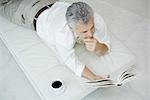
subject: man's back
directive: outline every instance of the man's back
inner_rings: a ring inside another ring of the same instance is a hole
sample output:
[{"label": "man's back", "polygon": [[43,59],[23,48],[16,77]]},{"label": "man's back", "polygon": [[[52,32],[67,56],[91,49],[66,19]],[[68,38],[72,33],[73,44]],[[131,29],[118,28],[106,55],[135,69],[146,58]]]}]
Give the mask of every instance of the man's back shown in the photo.
[{"label": "man's back", "polygon": [[49,42],[49,44],[56,45],[56,44],[63,45],[63,46],[68,48],[72,48],[74,44],[74,37],[72,33],[68,27],[67,24],[65,17],[66,12],[67,8],[70,4],[61,2],[56,2],[51,8],[43,12],[39,17],[37,21],[37,33],[40,37],[44,39],[45,42]]}]

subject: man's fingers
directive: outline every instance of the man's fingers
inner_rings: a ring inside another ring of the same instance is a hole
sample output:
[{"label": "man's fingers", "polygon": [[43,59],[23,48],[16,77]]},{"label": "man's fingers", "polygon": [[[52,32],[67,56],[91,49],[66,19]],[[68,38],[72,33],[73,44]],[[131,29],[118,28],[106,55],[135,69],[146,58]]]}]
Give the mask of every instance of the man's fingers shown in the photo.
[{"label": "man's fingers", "polygon": [[89,51],[94,51],[94,47],[92,46],[86,45],[86,49]]},{"label": "man's fingers", "polygon": [[87,42],[93,42],[93,39],[91,39],[87,38],[89,39],[85,39],[82,41]]},{"label": "man's fingers", "polygon": [[85,42],[85,45],[89,45],[92,46],[94,44],[90,42]]},{"label": "man's fingers", "polygon": [[85,45],[87,49],[87,50],[91,51],[95,51],[95,47],[96,47],[97,40],[96,40],[92,38],[93,39],[88,38],[86,39],[84,39]]},{"label": "man's fingers", "polygon": [[86,48],[92,49],[93,48],[93,44],[91,43],[85,43]]},{"label": "man's fingers", "polygon": [[94,47],[88,46],[85,47],[88,49],[92,49]]},{"label": "man's fingers", "polygon": [[90,38],[82,40],[86,43],[96,43],[98,41],[94,39],[88,39]]}]

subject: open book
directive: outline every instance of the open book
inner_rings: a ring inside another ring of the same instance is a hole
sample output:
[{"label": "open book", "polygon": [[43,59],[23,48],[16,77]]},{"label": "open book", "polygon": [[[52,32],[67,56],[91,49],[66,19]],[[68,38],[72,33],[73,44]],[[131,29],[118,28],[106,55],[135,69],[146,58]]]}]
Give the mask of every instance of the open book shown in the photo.
[{"label": "open book", "polygon": [[125,70],[122,72],[118,74],[119,73],[115,73],[109,76],[111,77],[107,79],[96,80],[92,81],[85,82],[89,85],[95,87],[104,87],[117,86],[121,86],[123,84],[128,82],[136,76],[136,74],[131,71],[131,67],[130,69]]}]

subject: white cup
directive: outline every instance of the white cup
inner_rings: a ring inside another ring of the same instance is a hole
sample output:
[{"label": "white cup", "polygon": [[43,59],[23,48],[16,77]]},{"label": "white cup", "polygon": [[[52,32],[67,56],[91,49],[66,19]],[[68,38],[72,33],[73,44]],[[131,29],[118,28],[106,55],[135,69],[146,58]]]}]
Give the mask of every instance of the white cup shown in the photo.
[{"label": "white cup", "polygon": [[64,92],[65,90],[65,85],[63,81],[59,79],[52,81],[50,86],[51,88],[54,92],[55,93],[59,94]]}]

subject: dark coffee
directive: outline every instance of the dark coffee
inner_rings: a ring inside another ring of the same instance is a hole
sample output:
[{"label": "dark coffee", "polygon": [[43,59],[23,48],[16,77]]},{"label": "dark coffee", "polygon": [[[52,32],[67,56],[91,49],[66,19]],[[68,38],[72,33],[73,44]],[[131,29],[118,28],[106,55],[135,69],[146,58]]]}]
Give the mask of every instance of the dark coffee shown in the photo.
[{"label": "dark coffee", "polygon": [[52,84],[53,89],[54,88],[58,88],[62,86],[62,82],[58,81],[54,81]]}]

